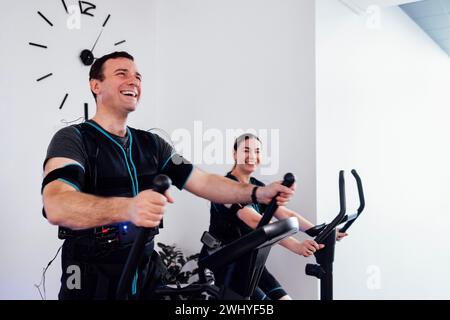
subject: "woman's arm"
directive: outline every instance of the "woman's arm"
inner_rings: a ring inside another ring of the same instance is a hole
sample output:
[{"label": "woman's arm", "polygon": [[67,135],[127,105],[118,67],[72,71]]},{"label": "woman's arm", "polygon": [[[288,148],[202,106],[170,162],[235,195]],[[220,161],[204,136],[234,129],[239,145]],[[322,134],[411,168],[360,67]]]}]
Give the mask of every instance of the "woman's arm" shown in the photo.
[{"label": "woman's arm", "polygon": [[[297,218],[299,223],[300,231],[304,232],[314,226],[311,222],[299,214],[294,211],[287,208],[283,206],[279,206],[277,210],[274,215],[279,219],[284,219],[288,218],[293,217]],[[344,232],[340,232],[339,229],[336,229],[336,240],[339,241],[343,239],[344,237],[348,235],[348,234]]]},{"label": "woman's arm", "polygon": [[[300,241],[293,237],[289,237],[280,241],[279,244],[294,253],[307,257],[313,254],[325,246],[323,244],[319,245],[313,240],[308,240]],[[239,219],[243,221],[246,225],[255,230],[262,216],[258,213],[252,208],[247,206],[241,209],[237,213]]]}]

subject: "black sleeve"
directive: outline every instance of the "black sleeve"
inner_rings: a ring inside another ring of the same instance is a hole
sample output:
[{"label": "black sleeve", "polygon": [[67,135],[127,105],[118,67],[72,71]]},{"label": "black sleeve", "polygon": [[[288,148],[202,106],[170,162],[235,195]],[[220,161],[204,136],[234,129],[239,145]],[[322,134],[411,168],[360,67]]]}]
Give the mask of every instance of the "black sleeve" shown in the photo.
[{"label": "black sleeve", "polygon": [[171,178],[173,184],[180,190],[183,189],[185,184],[189,178],[193,170],[193,165],[187,160],[180,155],[173,149],[171,145],[167,143],[164,139],[155,134],[154,135],[159,150],[158,157],[158,161],[160,165],[159,170],[160,173],[165,174]]},{"label": "black sleeve", "polygon": [[51,158],[58,157],[63,157],[72,159],[76,161],[84,167],[85,169],[86,165],[86,154],[84,150],[81,134],[75,127],[71,126],[60,129],[55,135],[54,135],[49,145],[47,150],[47,154],[43,166],[45,167],[46,162]]}]

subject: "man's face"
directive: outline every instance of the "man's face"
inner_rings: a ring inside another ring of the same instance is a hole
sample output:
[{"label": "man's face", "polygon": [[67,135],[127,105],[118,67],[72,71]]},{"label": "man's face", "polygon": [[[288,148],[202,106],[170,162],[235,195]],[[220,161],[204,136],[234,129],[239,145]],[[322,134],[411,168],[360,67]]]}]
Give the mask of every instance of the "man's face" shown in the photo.
[{"label": "man's face", "polygon": [[95,80],[91,80],[91,88],[97,95],[97,104],[99,104],[118,111],[128,113],[134,111],[140,99],[141,91],[141,77],[134,62],[126,58],[108,59],[103,66],[104,81]]}]

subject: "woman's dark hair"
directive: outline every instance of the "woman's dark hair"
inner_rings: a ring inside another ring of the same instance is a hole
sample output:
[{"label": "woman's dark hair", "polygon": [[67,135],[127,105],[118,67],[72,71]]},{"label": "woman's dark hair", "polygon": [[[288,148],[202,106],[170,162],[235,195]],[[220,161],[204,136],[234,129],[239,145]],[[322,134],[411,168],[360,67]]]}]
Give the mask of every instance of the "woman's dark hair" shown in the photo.
[{"label": "woman's dark hair", "polygon": [[[95,79],[97,80],[104,81],[103,66],[107,60],[112,59],[122,58],[126,58],[132,61],[134,61],[134,57],[128,53],[124,51],[122,51],[116,52],[118,51],[111,53],[103,56],[95,60],[93,64],[90,69],[89,76],[89,80]],[[95,93],[91,91],[95,99],[96,99],[96,95]]]},{"label": "woman's dark hair", "polygon": [[[238,147],[242,142],[247,140],[250,139],[255,139],[260,142],[262,142],[261,141],[258,136],[255,135],[250,133],[244,133],[236,138],[233,147],[234,151],[237,151]],[[233,165],[232,171],[235,168],[237,163],[235,162],[234,167]]]}]

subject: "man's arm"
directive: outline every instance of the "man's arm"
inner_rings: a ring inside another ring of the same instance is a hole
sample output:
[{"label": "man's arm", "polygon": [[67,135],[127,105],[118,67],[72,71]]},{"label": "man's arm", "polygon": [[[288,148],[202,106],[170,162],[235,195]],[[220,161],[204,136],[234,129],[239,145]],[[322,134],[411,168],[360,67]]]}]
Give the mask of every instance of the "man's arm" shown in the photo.
[{"label": "man's arm", "polygon": [[[228,204],[239,203],[252,203],[251,196],[252,191],[255,186],[251,184],[239,183],[231,179],[214,174],[207,173],[195,167],[185,186],[185,189],[198,196],[209,200],[216,203]],[[294,193],[295,186],[288,188],[284,186],[278,181],[264,187],[259,187],[256,192],[256,197],[259,203],[268,204],[279,192],[280,194],[277,198],[278,205],[283,205],[287,203]]]},{"label": "man's arm", "polygon": [[[49,222],[53,224],[70,228],[74,230],[85,229],[105,225],[126,221],[132,221],[135,225],[147,227],[153,227],[158,226],[163,215],[164,207],[166,203],[166,197],[150,190],[146,190],[142,192],[137,196],[133,198],[119,197],[100,197],[91,195],[77,191],[74,187],[61,181],[55,180],[48,184],[43,191],[43,203]],[[68,158],[51,158],[46,164],[44,173],[45,177],[49,172],[62,167],[68,164],[77,164],[77,162]],[[171,198],[167,195],[170,202]]]}]

